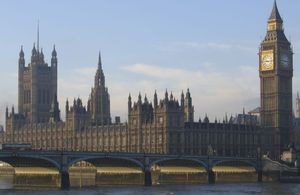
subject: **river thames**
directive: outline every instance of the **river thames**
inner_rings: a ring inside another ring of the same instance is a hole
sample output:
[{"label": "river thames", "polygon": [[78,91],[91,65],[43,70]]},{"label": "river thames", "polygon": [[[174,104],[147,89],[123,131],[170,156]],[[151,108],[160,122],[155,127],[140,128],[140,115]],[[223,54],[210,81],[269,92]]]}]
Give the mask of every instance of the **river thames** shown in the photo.
[{"label": "river thames", "polygon": [[148,195],[152,194],[163,195],[173,195],[200,194],[206,195],[215,194],[224,194],[237,195],[250,194],[285,195],[289,195],[300,194],[300,184],[289,184],[277,183],[273,183],[246,183],[224,184],[216,184],[210,185],[206,184],[196,185],[165,185],[149,187],[137,186],[120,187],[112,186],[107,186],[91,188],[72,188],[68,191],[64,191],[57,189],[41,189],[35,188],[31,189],[2,189],[4,188],[10,188],[11,186],[2,183],[0,187],[2,190],[0,190],[0,194],[11,195],[39,194],[48,195],[94,195],[99,194],[108,195],[112,194],[113,195],[138,195],[143,194]]}]

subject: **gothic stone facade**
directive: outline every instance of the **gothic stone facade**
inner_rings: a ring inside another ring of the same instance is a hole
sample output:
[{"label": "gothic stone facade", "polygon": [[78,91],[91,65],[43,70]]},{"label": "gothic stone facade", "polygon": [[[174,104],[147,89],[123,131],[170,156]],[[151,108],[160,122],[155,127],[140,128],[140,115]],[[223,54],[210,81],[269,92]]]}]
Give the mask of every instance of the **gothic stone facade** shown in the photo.
[{"label": "gothic stone facade", "polygon": [[[72,105],[66,100],[66,117],[64,122],[60,118],[60,112],[56,94],[57,87],[52,88],[52,83],[57,84],[57,77],[52,75],[51,67],[55,67],[55,76],[57,72],[57,56],[55,48],[52,53],[52,66],[48,68],[47,64],[32,63],[25,67],[23,49],[20,51],[20,70],[31,69],[36,65],[38,70],[43,70],[39,74],[43,73],[49,81],[43,81],[37,88],[38,96],[27,101],[21,101],[21,112],[16,114],[13,107],[10,113],[6,108],[6,132],[1,134],[0,143],[30,143],[34,149],[53,150],[96,151],[110,151],[144,153],[207,155],[208,146],[212,147],[217,155],[237,155],[244,156],[255,155],[256,149],[259,142],[259,134],[260,128],[254,124],[235,124],[227,121],[210,123],[207,116],[203,121],[194,122],[194,108],[189,88],[185,95],[182,91],[180,102],[166,91],[163,99],[159,100],[156,91],[153,100],[153,105],[145,95],[144,101],[139,94],[137,102],[133,102],[130,95],[128,99],[128,123],[111,123],[110,108],[110,99],[105,82],[100,55],[99,54],[98,68],[95,75],[95,81],[86,108],[83,104],[81,99],[74,99]],[[47,107],[48,113],[40,111],[34,118],[30,109],[36,106],[38,111],[40,103]],[[19,88],[20,97],[27,93],[32,93],[33,86]],[[20,73],[19,86],[25,86],[28,81]],[[34,48],[32,54],[34,60],[34,56],[42,54]],[[47,87],[41,85],[48,83]],[[38,74],[37,78],[43,78]],[[47,90],[52,92],[48,94]]]}]

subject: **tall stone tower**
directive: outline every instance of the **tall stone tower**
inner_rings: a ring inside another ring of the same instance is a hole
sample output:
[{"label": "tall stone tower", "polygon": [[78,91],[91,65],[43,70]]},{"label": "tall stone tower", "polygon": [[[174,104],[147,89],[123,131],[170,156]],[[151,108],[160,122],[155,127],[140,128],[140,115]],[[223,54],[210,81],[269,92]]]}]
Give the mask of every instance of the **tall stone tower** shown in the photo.
[{"label": "tall stone tower", "polygon": [[24,115],[26,122],[33,123],[38,123],[49,122],[51,102],[54,98],[57,93],[57,54],[54,46],[53,49],[51,63],[50,67],[44,60],[44,56],[43,51],[39,49],[39,44],[37,44],[37,49],[34,44],[32,51],[31,62],[25,67],[25,62],[24,53],[22,47],[19,55],[18,92],[18,113]]},{"label": "tall stone tower", "polygon": [[290,42],[287,39],[284,33],[283,26],[283,21],[277,8],[276,1],[274,1],[273,9],[268,21],[267,33],[261,44],[259,52],[259,64],[261,96],[261,121],[264,133],[270,132],[270,135],[265,136],[267,140],[263,141],[267,146],[268,150],[278,157],[280,151],[289,144],[289,131],[292,126],[292,87],[293,65],[293,53]]},{"label": "tall stone tower", "polygon": [[189,89],[187,89],[186,96],[184,99],[184,95],[182,91],[181,98],[181,105],[184,110],[184,121],[187,122],[194,122],[194,108],[192,104],[192,100]]},{"label": "tall stone tower", "polygon": [[94,82],[94,86],[91,91],[90,97],[88,103],[88,111],[90,114],[91,120],[93,124],[98,125],[106,125],[111,123],[110,106],[110,98],[107,87],[105,87],[105,77],[103,72],[101,59],[101,55],[99,52],[98,67],[96,73]]}]

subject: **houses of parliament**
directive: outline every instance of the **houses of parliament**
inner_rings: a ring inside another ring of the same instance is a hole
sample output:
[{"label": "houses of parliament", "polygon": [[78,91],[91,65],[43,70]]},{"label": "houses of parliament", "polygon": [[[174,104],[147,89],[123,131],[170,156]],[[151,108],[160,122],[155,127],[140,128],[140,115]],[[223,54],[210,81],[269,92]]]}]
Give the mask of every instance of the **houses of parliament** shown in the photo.
[{"label": "houses of parliament", "polygon": [[[285,36],[283,28],[283,21],[279,13],[275,1],[267,26],[267,33],[260,46],[259,53],[260,101],[260,117],[244,114],[233,117],[226,118],[222,121],[210,121],[207,116],[202,120],[194,121],[194,109],[191,92],[187,89],[178,100],[166,91],[161,97],[155,92],[151,101],[146,97],[139,96],[135,99],[129,95],[128,100],[128,122],[122,123],[118,120],[112,123],[110,108],[110,97],[104,74],[100,53],[94,80],[94,84],[89,96],[88,102],[84,102],[79,98],[66,102],[65,110],[66,116],[64,120],[60,117],[60,110],[57,98],[57,78],[58,60],[55,46],[52,51],[51,64],[45,63],[43,51],[38,47],[33,46],[30,63],[26,66],[23,47],[19,54],[18,89],[18,113],[12,108],[6,110],[6,131],[0,134],[0,143],[30,143],[34,149],[74,151],[95,151],[118,152],[183,154],[192,155],[208,155],[208,148],[213,148],[213,155],[234,156],[256,156],[259,147],[263,153],[267,153],[276,158],[295,139],[294,132],[292,101],[293,51],[290,43]],[[297,111],[300,118],[300,99]]]}]

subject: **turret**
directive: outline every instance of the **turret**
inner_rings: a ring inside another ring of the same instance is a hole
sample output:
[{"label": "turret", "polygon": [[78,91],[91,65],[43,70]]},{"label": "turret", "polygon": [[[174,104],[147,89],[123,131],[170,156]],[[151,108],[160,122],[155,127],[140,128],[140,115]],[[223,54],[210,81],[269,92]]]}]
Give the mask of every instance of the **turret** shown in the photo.
[{"label": "turret", "polygon": [[8,116],[8,107],[6,107],[6,113],[5,111],[6,118],[7,120]]},{"label": "turret", "polygon": [[34,43],[32,51],[31,62],[32,65],[36,63],[37,61],[37,51],[35,45],[35,43]]},{"label": "turret", "polygon": [[140,104],[140,106],[142,102],[141,93],[139,93],[138,98],[138,104]]},{"label": "turret", "polygon": [[155,89],[154,98],[154,107],[155,109],[158,105],[158,100],[156,91]]},{"label": "turret", "polygon": [[66,106],[65,107],[66,111],[66,115],[69,111],[69,102],[67,98],[66,102]]},{"label": "turret", "polygon": [[132,106],[132,102],[131,95],[129,93],[128,100],[128,112],[131,110]]},{"label": "turret", "polygon": [[148,100],[146,95],[145,93],[144,102],[146,104],[148,104]]},{"label": "turret", "polygon": [[55,93],[54,96],[52,100],[50,111],[50,122],[59,122],[60,120],[60,115],[59,104],[57,100],[57,96]]},{"label": "turret", "polygon": [[19,54],[19,69],[23,69],[25,66],[25,61],[23,49],[23,46],[21,46],[21,50]]},{"label": "turret", "polygon": [[184,94],[182,89],[181,98],[181,106],[183,109],[184,105]]},{"label": "turret", "polygon": [[168,102],[168,93],[166,88],[165,97],[165,101]]},{"label": "turret", "polygon": [[205,117],[203,121],[205,123],[209,123],[209,119],[206,113],[205,116]]},{"label": "turret", "polygon": [[55,44],[53,47],[51,62],[51,66],[54,67],[58,66],[57,65],[57,53],[55,48]]},{"label": "turret", "polygon": [[171,91],[170,98],[171,102],[173,99],[173,95]]},{"label": "turret", "polygon": [[44,61],[43,47],[42,49],[41,47],[41,52],[39,56],[39,62],[42,64],[46,63]]},{"label": "turret", "polygon": [[194,108],[192,104],[192,100],[191,95],[189,89],[187,89],[186,95],[184,103],[184,110],[185,122],[194,122]]},{"label": "turret", "polygon": [[192,103],[190,92],[188,87],[186,94],[186,101],[187,105],[185,106],[191,107]]}]

